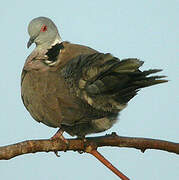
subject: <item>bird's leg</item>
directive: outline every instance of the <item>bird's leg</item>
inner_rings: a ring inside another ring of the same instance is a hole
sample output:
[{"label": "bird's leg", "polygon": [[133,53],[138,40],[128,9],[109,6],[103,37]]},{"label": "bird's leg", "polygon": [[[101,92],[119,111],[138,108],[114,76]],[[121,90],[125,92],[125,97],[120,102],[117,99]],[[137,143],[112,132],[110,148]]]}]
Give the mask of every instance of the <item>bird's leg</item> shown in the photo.
[{"label": "bird's leg", "polygon": [[60,129],[49,139],[53,140],[57,139],[61,139],[64,143],[68,144],[68,140],[66,139],[65,138],[63,135],[64,130],[62,129]]},{"label": "bird's leg", "polygon": [[[64,130],[63,129],[59,129],[50,139],[51,140],[58,140],[59,139],[63,141],[66,145],[66,149],[68,149],[69,143],[67,139],[65,139],[65,137],[63,135]],[[54,151],[54,152],[57,157],[61,157],[60,156],[57,151]]]}]

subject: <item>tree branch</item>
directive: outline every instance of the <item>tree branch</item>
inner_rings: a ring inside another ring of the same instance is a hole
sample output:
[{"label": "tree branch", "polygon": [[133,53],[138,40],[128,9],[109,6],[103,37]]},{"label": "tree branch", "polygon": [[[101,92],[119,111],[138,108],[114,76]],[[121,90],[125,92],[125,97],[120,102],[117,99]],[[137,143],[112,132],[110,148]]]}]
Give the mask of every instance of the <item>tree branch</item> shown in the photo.
[{"label": "tree branch", "polygon": [[117,136],[114,132],[110,135],[103,136],[97,137],[90,137],[85,139],[85,141],[80,139],[67,139],[69,143],[67,146],[63,141],[59,140],[31,140],[25,141],[18,143],[1,147],[0,148],[0,160],[7,160],[17,156],[30,153],[43,152],[48,152],[67,151],[71,150],[76,151],[82,151],[86,152],[87,147],[92,146],[95,150],[99,147],[107,146],[120,147],[134,148],[139,149],[143,152],[147,149],[156,149],[170,152],[174,153],[179,154],[179,143],[177,143],[166,141],[154,139],[145,138],[127,137]]}]

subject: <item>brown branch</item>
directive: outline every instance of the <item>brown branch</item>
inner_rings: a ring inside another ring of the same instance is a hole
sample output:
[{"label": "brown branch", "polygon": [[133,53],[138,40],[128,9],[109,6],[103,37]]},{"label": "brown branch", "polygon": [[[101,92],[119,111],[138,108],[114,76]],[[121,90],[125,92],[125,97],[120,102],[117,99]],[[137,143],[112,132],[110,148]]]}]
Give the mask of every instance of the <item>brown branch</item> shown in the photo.
[{"label": "brown branch", "polygon": [[66,151],[70,150],[77,151],[82,151],[86,152],[86,148],[89,146],[97,147],[95,148],[106,146],[123,147],[140,149],[143,153],[146,149],[156,149],[170,152],[174,153],[179,154],[179,143],[176,143],[167,141],[152,139],[145,138],[127,137],[118,136],[114,133],[111,135],[102,136],[98,137],[94,137],[86,138],[86,140],[85,141],[80,139],[68,139],[69,145],[68,143],[68,147],[63,141],[59,140],[31,140],[25,141],[15,144],[0,147],[0,160],[7,160],[20,155],[24,154],[40,152],[49,152]]},{"label": "brown branch", "polygon": [[[89,146],[89,148],[88,149],[90,149],[89,152],[91,154],[95,157],[109,169],[115,174],[119,177],[122,179],[120,180],[128,180],[130,179],[126,176],[115,167],[103,156],[96,150],[91,148],[90,148],[92,146]],[[87,153],[88,151],[87,149]]]}]

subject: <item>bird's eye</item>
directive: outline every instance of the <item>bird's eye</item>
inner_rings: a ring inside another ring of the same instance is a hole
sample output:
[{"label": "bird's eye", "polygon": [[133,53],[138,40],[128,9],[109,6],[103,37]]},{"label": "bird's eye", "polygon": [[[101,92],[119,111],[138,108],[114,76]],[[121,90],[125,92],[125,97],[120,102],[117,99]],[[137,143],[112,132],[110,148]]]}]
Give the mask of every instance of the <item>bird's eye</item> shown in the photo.
[{"label": "bird's eye", "polygon": [[47,26],[44,24],[41,28],[41,30],[39,31],[43,32],[47,31]]}]

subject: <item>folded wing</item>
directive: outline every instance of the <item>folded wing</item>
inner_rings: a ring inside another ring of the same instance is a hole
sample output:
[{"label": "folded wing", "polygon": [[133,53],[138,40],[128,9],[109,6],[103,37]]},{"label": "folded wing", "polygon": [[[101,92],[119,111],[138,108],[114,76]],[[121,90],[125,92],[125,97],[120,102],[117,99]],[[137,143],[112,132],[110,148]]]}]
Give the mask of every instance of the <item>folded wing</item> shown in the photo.
[{"label": "folded wing", "polygon": [[161,79],[166,76],[148,76],[161,71],[160,69],[153,69],[144,71],[140,71],[138,68],[142,66],[143,62],[138,59],[132,58],[121,60],[121,61],[117,58],[108,53],[107,54],[99,53],[95,53],[90,55],[81,55],[75,58],[68,62],[64,68],[62,69],[61,74],[64,78],[70,89],[71,93],[80,98],[84,101],[92,106],[96,109],[111,112],[118,112],[124,108],[127,104],[137,93],[140,89],[146,87],[161,83],[167,82],[167,80]]}]

